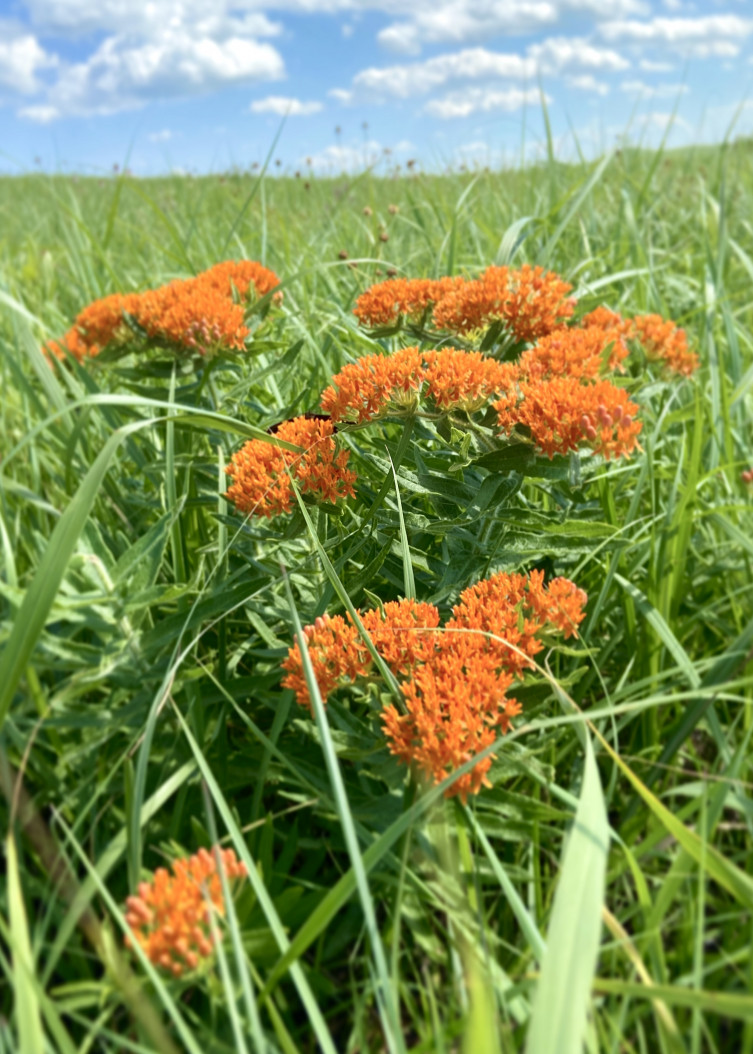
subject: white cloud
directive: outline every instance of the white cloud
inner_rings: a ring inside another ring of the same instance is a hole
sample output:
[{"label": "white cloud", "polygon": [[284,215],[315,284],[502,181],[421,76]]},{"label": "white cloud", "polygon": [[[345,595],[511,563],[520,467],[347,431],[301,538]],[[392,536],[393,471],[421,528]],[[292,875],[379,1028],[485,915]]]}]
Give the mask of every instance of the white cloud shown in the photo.
[{"label": "white cloud", "polygon": [[379,142],[371,141],[358,145],[345,144],[331,145],[316,153],[300,160],[315,171],[321,172],[332,173],[365,169],[378,163],[384,154],[383,148]]},{"label": "white cloud", "polygon": [[[499,91],[476,87],[471,87],[464,90],[450,93],[440,99],[432,100],[426,104],[423,112],[444,119],[464,117],[474,113],[485,113],[495,111],[512,112],[528,104],[540,104],[541,98],[538,88],[525,90],[515,88]],[[552,102],[551,98],[544,96],[548,105]]]},{"label": "white cloud", "polygon": [[279,96],[269,96],[264,99],[252,102],[250,106],[251,112],[272,114],[280,116],[304,116],[313,114],[322,110],[322,103],[315,101],[304,101],[294,98]]},{"label": "white cloud", "polygon": [[174,133],[169,129],[163,129],[163,130],[149,134],[148,139],[152,142],[157,143],[170,141],[173,137]]},{"label": "white cloud", "polygon": [[476,48],[437,56],[426,61],[381,68],[373,67],[362,71],[353,78],[354,88],[385,95],[406,98],[427,93],[450,81],[458,79],[503,78],[533,78],[537,69],[533,61],[517,54],[506,54],[490,52],[483,48]]},{"label": "white cloud", "polygon": [[237,2],[233,0],[100,0],[96,4],[86,0],[25,0],[33,24],[44,28],[46,34],[61,33],[81,37],[97,32],[119,35],[153,37],[165,32],[189,28],[196,37],[240,36],[261,37],[277,35],[282,32],[282,25],[271,21],[260,8],[274,5]]},{"label": "white cloud", "polygon": [[[401,20],[391,24],[379,33],[378,40],[386,47],[405,54],[418,54],[424,44],[441,43],[461,44],[468,41],[502,35],[537,32],[555,25],[565,15],[571,13],[587,14],[596,18],[619,18],[650,13],[650,5],[643,0],[433,0],[414,0],[407,15],[401,12]],[[370,6],[387,8],[393,5],[376,3]]]},{"label": "white cloud", "polygon": [[638,79],[621,82],[620,88],[624,92],[644,98],[675,98],[690,91],[689,87],[684,84],[649,84]]},{"label": "white cloud", "polygon": [[327,147],[316,153],[299,158],[299,165],[310,167],[315,171],[335,174],[345,171],[359,171],[376,166],[385,161],[393,165],[396,154],[407,160],[415,153],[415,144],[405,139],[399,141],[394,147],[386,148],[378,141],[372,139],[366,142],[339,143]]},{"label": "white cloud", "polygon": [[657,18],[644,22],[632,20],[618,20],[607,22],[600,27],[600,32],[607,41],[614,42],[664,46],[687,56],[703,58],[711,56],[733,57],[739,53],[741,40],[745,39],[753,30],[753,20],[729,14],[721,14],[687,18]]},{"label": "white cloud", "polygon": [[570,76],[566,78],[568,85],[577,89],[597,94],[604,96],[608,94],[610,90],[609,85],[602,81],[598,81],[592,74],[584,74]]},{"label": "white cloud", "polygon": [[639,68],[646,72],[664,73],[673,72],[675,68],[673,64],[665,62],[652,60],[643,58],[639,62]]},{"label": "white cloud", "polygon": [[37,76],[39,70],[57,65],[58,60],[56,56],[48,54],[32,34],[24,32],[14,32],[14,27],[0,23],[0,84],[22,94],[32,94],[40,89],[41,85]]},{"label": "white cloud", "polygon": [[691,126],[687,121],[673,113],[669,112],[653,112],[645,116],[643,123],[645,127],[651,128],[664,132],[670,127],[674,130],[690,130]]},{"label": "white cloud", "polygon": [[379,68],[373,67],[362,71],[353,78],[354,89],[379,95],[406,98],[427,93],[455,80],[483,80],[500,79],[533,80],[540,74],[555,75],[571,71],[594,69],[605,72],[626,70],[631,64],[612,49],[594,46],[581,37],[569,38],[551,38],[529,47],[525,55],[495,52],[479,47],[441,55],[424,61]]},{"label": "white cloud", "polygon": [[581,37],[556,37],[547,39],[528,48],[528,53],[536,64],[537,71],[546,74],[558,74],[571,69],[581,69],[598,70],[602,72],[614,72],[628,69],[630,62],[614,50],[598,46]]},{"label": "white cloud", "polygon": [[51,105],[37,104],[39,105],[31,105],[21,108],[17,111],[17,115],[21,117],[35,122],[44,124],[49,123],[59,117],[60,113],[58,109]]},{"label": "white cloud", "polygon": [[[194,36],[187,31],[167,29],[146,41],[117,36],[107,37],[87,60],[60,68],[57,81],[49,90],[48,97],[36,109],[47,112],[49,121],[53,108],[56,116],[70,114],[105,114],[140,106],[151,99],[197,95],[220,87],[254,81],[279,79],[285,73],[282,58],[273,46],[248,38],[235,36],[220,40]],[[28,107],[23,115],[35,118]]]},{"label": "white cloud", "polygon": [[328,96],[345,105],[350,104],[353,100],[353,91],[337,88],[332,88],[327,93]]}]

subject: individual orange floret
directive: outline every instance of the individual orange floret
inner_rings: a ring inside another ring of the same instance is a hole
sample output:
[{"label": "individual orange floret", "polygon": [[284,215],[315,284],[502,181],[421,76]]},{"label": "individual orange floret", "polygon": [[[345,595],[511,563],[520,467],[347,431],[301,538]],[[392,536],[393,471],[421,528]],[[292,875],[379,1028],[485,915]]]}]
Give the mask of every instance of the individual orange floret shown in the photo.
[{"label": "individual orange floret", "polygon": [[753,468],[749,469],[745,470],[741,473],[741,480],[747,484],[753,484]]},{"label": "individual orange floret", "polygon": [[401,316],[405,316],[414,321],[419,321],[430,306],[454,289],[459,287],[464,283],[464,279],[455,277],[445,277],[437,280],[427,279],[404,279],[398,278],[375,284],[358,297],[354,313],[362,324],[374,326],[390,326],[396,324]]},{"label": "individual orange floret", "polygon": [[[488,653],[476,651],[467,656],[446,653],[417,668],[412,679],[402,687],[408,713],[401,714],[392,703],[383,710],[382,721],[390,751],[407,765],[415,766],[426,779],[438,783],[495,741],[498,736],[508,730],[512,718],[521,712],[521,704],[505,695],[513,679],[509,674],[498,672],[494,658]],[[469,793],[477,793],[483,785],[488,785],[487,773],[491,765],[493,755],[489,755],[456,781],[446,793],[448,797],[458,795],[464,802]]]},{"label": "individual orange floret", "polygon": [[642,344],[649,358],[660,361],[671,371],[684,376],[689,376],[698,369],[700,362],[698,355],[688,349],[686,333],[671,320],[666,320],[656,314],[637,316],[633,320],[636,335]]},{"label": "individual orange floret", "polygon": [[277,438],[303,448],[301,453],[285,450],[263,440],[251,440],[234,455],[225,472],[234,480],[225,495],[239,510],[247,514],[270,517],[290,511],[294,501],[290,475],[296,479],[302,493],[310,493],[321,501],[333,504],[342,498],[354,495],[355,473],[347,469],[349,451],[337,452],[332,421],[301,417],[281,423],[276,432]]},{"label": "individual orange floret", "polygon": [[580,378],[565,376],[539,380],[520,379],[516,391],[511,391],[493,404],[497,413],[501,431],[511,434],[517,424],[528,428],[534,441],[550,458],[556,453],[565,453],[585,444],[606,458],[626,456],[635,448],[642,425],[636,417],[639,408],[630,401],[626,391],[605,380],[585,385]]},{"label": "individual orange floret", "polygon": [[558,329],[539,340],[536,344],[521,355],[519,365],[521,373],[529,379],[546,379],[552,377],[573,377],[589,380],[596,379],[602,372],[618,369],[628,354],[627,346],[617,330],[604,330],[596,326],[583,329],[576,327]]},{"label": "individual orange floret", "polygon": [[443,647],[452,650],[475,648],[492,655],[497,665],[511,674],[519,676],[532,665],[531,660],[543,648],[542,637],[555,631],[562,632],[565,637],[577,636],[577,627],[585,616],[586,593],[568,579],[556,577],[545,587],[543,571],[532,571],[529,575],[500,572],[463,591],[445,628],[451,631],[443,639]]},{"label": "individual orange floret", "polygon": [[438,408],[445,410],[456,407],[471,412],[479,409],[491,396],[507,390],[516,377],[516,368],[510,364],[498,362],[477,352],[468,352],[451,348],[444,348],[439,350],[423,352],[423,359],[426,366],[425,378],[427,383],[427,392]]},{"label": "individual orange floret", "polygon": [[347,365],[333,377],[333,384],[325,390],[320,401],[324,413],[329,414],[334,422],[347,421],[362,422],[415,405],[417,393],[421,386],[424,376],[421,354],[417,347],[407,347],[399,350],[391,355],[377,355],[367,356]]},{"label": "individual orange floret", "polygon": [[467,282],[442,298],[435,307],[433,315],[436,327],[459,333],[466,333],[486,326],[495,321],[502,322],[516,342],[530,342],[544,336],[562,324],[573,312],[573,301],[567,297],[572,287],[555,273],[545,272],[543,268],[524,265],[520,270],[513,270],[506,267],[489,267],[477,281]]},{"label": "individual orange floret", "polygon": [[[177,977],[196,968],[202,959],[209,957],[214,949],[210,919],[212,907],[221,916],[226,913],[216,855],[219,854],[227,879],[232,882],[247,875],[245,864],[238,861],[232,849],[222,850],[217,848],[210,852],[203,848],[194,856],[175,860],[170,870],[158,867],[151,882],[140,882],[137,895],[127,898],[125,918],[133,933],[133,937],[152,963],[168,971]],[[126,937],[126,944],[130,947],[131,939]]]},{"label": "individual orange floret", "polygon": [[[372,609],[360,615],[363,625],[376,649],[396,676],[408,677],[416,665],[426,660],[434,651],[436,634],[432,632],[439,625],[439,612],[433,605],[406,599],[386,603],[379,609]],[[306,641],[316,680],[324,702],[335,688],[354,683],[357,679],[367,677],[373,672],[373,659],[360,635],[350,620],[346,621],[340,616],[324,616],[318,618],[314,624],[305,628]],[[282,667],[289,672],[282,685],[295,691],[297,700],[301,705],[312,706],[304,674],[299,646],[296,641]]]}]

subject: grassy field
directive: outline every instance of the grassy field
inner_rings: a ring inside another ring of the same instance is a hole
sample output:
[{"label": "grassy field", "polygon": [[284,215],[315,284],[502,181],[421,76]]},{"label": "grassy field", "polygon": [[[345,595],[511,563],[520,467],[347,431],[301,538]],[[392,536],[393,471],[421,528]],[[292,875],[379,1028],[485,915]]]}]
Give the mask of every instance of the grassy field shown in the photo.
[{"label": "grassy field", "polygon": [[[753,491],[741,476],[753,463],[753,145],[742,143],[666,154],[625,150],[599,163],[439,176],[267,179],[248,174],[145,180],[30,176],[0,180],[0,777],[6,877],[0,899],[0,1052],[465,1052],[753,1053]],[[604,304],[629,316],[656,312],[684,327],[702,368],[689,380],[650,369],[629,379],[643,422],[641,449],[622,461],[573,456],[488,471],[473,464],[465,441],[390,422],[343,437],[359,470],[356,499],[268,520],[246,519],[226,503],[223,467],[251,433],[318,406],[318,396],[344,362],[410,341],[369,335],[351,314],[356,296],[382,276],[475,275],[489,264],[553,268],[575,286],[579,312]],[[315,719],[281,685],[281,666],[300,623],[412,594],[448,615],[461,590],[493,572],[534,570],[573,579],[590,597],[580,635],[539,654],[539,669],[516,694],[525,709],[496,749],[489,787],[463,801],[411,778],[386,748],[377,715],[387,685],[337,693]],[[144,289],[240,257],[260,261],[282,277],[285,305],[268,316],[253,355],[217,361],[212,371],[127,359],[105,366],[50,368],[39,345],[67,330],[80,308],[107,293]],[[249,871],[224,919],[225,941],[196,975],[175,979],[123,946],[125,898],[161,864],[217,843],[234,850]]]}]

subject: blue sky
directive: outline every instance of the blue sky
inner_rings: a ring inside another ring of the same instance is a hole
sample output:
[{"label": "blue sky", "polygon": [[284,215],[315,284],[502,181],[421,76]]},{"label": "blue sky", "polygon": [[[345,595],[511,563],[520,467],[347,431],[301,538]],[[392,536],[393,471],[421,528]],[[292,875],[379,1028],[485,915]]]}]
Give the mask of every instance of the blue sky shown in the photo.
[{"label": "blue sky", "polygon": [[589,157],[609,148],[627,131],[632,140],[657,143],[676,109],[670,143],[720,140],[737,112],[736,135],[753,134],[753,0],[99,0],[0,0],[0,169],[12,172],[35,168],[103,174],[126,162],[136,175],[176,170],[204,172],[262,163],[285,116],[275,155],[281,172],[309,168],[328,174],[379,160],[383,166],[415,160],[427,169],[460,164],[498,164],[537,154],[543,147],[540,91],[546,95],[558,154],[575,158],[574,134]]}]

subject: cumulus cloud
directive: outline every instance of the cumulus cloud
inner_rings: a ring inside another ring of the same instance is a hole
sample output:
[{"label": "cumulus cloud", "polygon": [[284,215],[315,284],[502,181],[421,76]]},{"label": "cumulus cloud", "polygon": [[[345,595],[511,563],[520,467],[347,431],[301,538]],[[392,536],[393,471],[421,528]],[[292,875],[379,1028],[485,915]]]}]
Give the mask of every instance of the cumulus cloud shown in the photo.
[{"label": "cumulus cloud", "polygon": [[184,29],[174,30],[168,28],[147,41],[118,36],[107,37],[86,61],[60,67],[57,82],[49,89],[49,97],[36,107],[27,107],[22,115],[39,120],[34,111],[45,112],[45,119],[70,114],[105,114],[140,106],[151,99],[187,96],[206,92],[220,87],[260,80],[280,79],[284,73],[283,59],[271,44],[237,36],[217,40],[207,37],[196,37]]},{"label": "cumulus cloud", "polygon": [[353,101],[354,93],[350,90],[338,88],[332,88],[327,93],[328,96],[345,105],[349,104]]},{"label": "cumulus cloud", "polygon": [[721,14],[687,18],[668,18],[658,17],[648,21],[626,20],[616,20],[604,23],[600,28],[601,35],[610,42],[667,47],[686,56],[702,58],[713,56],[734,57],[740,52],[740,42],[753,32],[753,20],[729,14]]},{"label": "cumulus cloud", "polygon": [[567,84],[576,89],[604,96],[608,94],[610,90],[609,85],[602,81],[597,80],[592,74],[584,74],[580,75],[573,75],[566,78]]},{"label": "cumulus cloud", "polygon": [[0,22],[0,86],[6,87],[21,94],[32,94],[40,90],[41,84],[38,78],[38,74],[42,69],[54,67],[58,62],[57,56],[47,53],[32,34],[18,30],[12,26]]},{"label": "cumulus cloud", "polygon": [[86,0],[25,0],[33,25],[43,29],[48,34],[56,33],[79,37],[87,36],[95,32],[150,38],[163,32],[191,28],[195,35],[212,37],[232,35],[259,37],[278,35],[283,27],[272,20],[253,3],[238,3],[233,0],[121,0],[100,0],[96,4]]},{"label": "cumulus cloud", "polygon": [[482,48],[475,48],[437,56],[426,61],[381,68],[373,67],[362,71],[353,78],[354,88],[377,94],[406,98],[427,93],[450,81],[459,79],[506,78],[523,78],[535,76],[536,68],[534,61],[521,55],[496,53]]},{"label": "cumulus cloud", "polygon": [[391,157],[393,164],[396,157],[408,158],[415,150],[415,145],[407,139],[399,141],[394,147],[386,147],[377,140],[372,139],[365,142],[338,143],[328,146],[313,154],[299,158],[298,163],[320,173],[335,174],[347,171],[358,171],[378,165]]},{"label": "cumulus cloud", "polygon": [[689,92],[689,87],[684,84],[650,84],[637,79],[624,81],[620,85],[622,91],[643,98],[672,98]]},{"label": "cumulus cloud", "polygon": [[377,95],[405,98],[426,94],[450,82],[457,80],[486,80],[501,79],[534,80],[539,74],[557,75],[572,71],[595,70],[606,72],[624,71],[631,64],[611,48],[598,47],[579,37],[567,38],[552,38],[528,47],[525,54],[493,52],[480,47],[437,56],[428,60],[381,68],[373,67],[362,71],[353,78],[353,89]]},{"label": "cumulus cloud", "polygon": [[58,109],[54,106],[42,104],[36,104],[22,107],[17,111],[17,115],[28,120],[34,121],[35,123],[46,124],[56,119],[59,115]]},{"label": "cumulus cloud", "polygon": [[269,96],[264,99],[253,101],[250,106],[251,112],[262,114],[266,113],[281,116],[306,116],[322,111],[322,103],[315,101],[303,101],[296,98],[281,96]]},{"label": "cumulus cloud", "polygon": [[460,44],[497,35],[536,32],[554,26],[567,13],[585,13],[597,18],[617,18],[650,13],[650,6],[643,0],[433,0],[419,0],[410,5],[408,16],[389,25],[379,33],[379,41],[388,48],[405,54],[418,54],[424,44],[441,43]]},{"label": "cumulus cloud", "polygon": [[[540,104],[541,98],[538,89],[521,90],[516,88],[495,91],[476,87],[471,87],[464,90],[450,93],[440,99],[431,100],[424,108],[424,113],[444,119],[466,117],[475,113],[486,113],[496,111],[513,112],[528,104]],[[549,104],[553,101],[545,95],[545,100]]]},{"label": "cumulus cloud", "polygon": [[300,163],[304,163],[316,172],[332,173],[359,170],[376,165],[384,155],[384,149],[379,142],[372,140],[361,144],[333,144],[305,158],[300,158]]},{"label": "cumulus cloud", "polygon": [[662,73],[673,72],[675,68],[673,64],[661,61],[656,61],[644,58],[639,61],[639,67],[642,71],[647,72]]},{"label": "cumulus cloud", "polygon": [[[105,114],[140,106],[151,100],[196,95],[230,85],[280,79],[285,73],[281,55],[266,38],[279,36],[283,25],[270,19],[255,0],[100,0],[95,5],[87,0],[26,0],[25,6],[33,26],[44,39],[51,36],[75,36],[98,41],[79,62],[58,62],[55,81],[46,89],[28,77],[16,76],[16,90],[37,90],[41,97],[20,111],[21,115],[36,121],[67,115]],[[27,48],[14,65],[41,61],[35,38],[27,35],[13,46]],[[0,73],[14,70],[13,57],[6,56],[7,43],[0,32]]]}]

